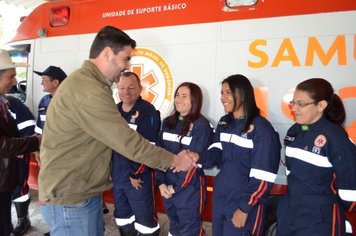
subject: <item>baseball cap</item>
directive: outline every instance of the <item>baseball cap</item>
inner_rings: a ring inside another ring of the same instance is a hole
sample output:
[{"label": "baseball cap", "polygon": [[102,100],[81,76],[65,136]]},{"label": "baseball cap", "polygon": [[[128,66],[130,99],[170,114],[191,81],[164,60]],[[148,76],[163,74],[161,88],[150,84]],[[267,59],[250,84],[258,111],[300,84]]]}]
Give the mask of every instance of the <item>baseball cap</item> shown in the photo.
[{"label": "baseball cap", "polygon": [[46,75],[46,76],[50,76],[51,78],[59,80],[61,82],[67,77],[66,73],[59,67],[53,66],[52,65],[42,72],[36,71],[33,72],[41,76]]},{"label": "baseball cap", "polygon": [[18,67],[28,67],[29,65],[25,63],[14,63],[11,58],[7,50],[0,49],[0,70],[10,69]]}]

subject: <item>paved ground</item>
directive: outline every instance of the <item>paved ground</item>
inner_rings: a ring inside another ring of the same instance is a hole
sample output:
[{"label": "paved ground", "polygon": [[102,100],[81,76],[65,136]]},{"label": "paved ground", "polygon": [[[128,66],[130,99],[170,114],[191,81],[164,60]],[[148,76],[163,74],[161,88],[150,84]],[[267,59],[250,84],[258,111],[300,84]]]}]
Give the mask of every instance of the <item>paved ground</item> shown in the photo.
[{"label": "paved ground", "polygon": [[[38,205],[37,196],[37,191],[31,189],[31,194],[32,198],[30,206],[29,213],[32,225],[31,229],[28,231],[27,236],[39,236],[49,231],[48,226],[44,222],[40,213]],[[112,217],[113,211],[113,205],[108,203],[108,207],[110,211],[108,214],[104,215],[105,221],[105,236],[118,236],[120,235],[117,229],[113,216]],[[164,236],[168,235],[169,221],[166,214],[160,214],[159,212],[158,216],[160,225],[162,230],[160,236]],[[204,227],[208,236],[211,236],[211,222],[204,222]],[[16,225],[17,220],[15,208],[12,206],[12,220],[14,225]]]}]

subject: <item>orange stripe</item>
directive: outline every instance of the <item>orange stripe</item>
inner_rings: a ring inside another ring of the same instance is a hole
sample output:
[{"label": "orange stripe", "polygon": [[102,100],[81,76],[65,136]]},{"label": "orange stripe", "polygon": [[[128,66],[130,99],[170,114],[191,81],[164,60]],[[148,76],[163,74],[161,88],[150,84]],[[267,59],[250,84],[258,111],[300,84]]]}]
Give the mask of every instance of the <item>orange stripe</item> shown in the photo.
[{"label": "orange stripe", "polygon": [[194,168],[189,171],[188,172],[186,176],[185,180],[181,186],[182,187],[186,187],[190,182],[195,173],[197,168]]},{"label": "orange stripe", "polygon": [[204,190],[203,185],[204,180],[202,176],[200,178],[200,204],[199,211],[201,215],[203,211],[203,205],[204,207],[203,203],[204,201],[203,197],[204,199],[203,195],[204,191],[202,190]]},{"label": "orange stripe", "polygon": [[182,184],[181,187],[185,187],[186,186],[186,182],[188,181],[189,174],[191,173],[193,169],[191,170],[189,170],[186,175],[185,180]]},{"label": "orange stripe", "polygon": [[336,219],[336,209],[335,208],[336,204],[333,204],[333,219],[332,232],[332,236],[335,236],[335,227],[336,221],[335,223]]},{"label": "orange stripe", "polygon": [[264,184],[264,188],[263,189],[260,193],[255,200],[254,205],[258,203],[259,200],[266,191],[268,186],[268,184],[266,181]]},{"label": "orange stripe", "polygon": [[[204,177],[202,176],[199,177],[200,181],[199,180],[200,184],[200,203],[199,210],[200,216],[201,216],[203,212],[204,202]],[[202,219],[200,222],[200,229],[199,236],[204,236],[205,234],[205,233],[202,226]]]},{"label": "orange stripe", "polygon": [[143,172],[140,171],[142,170],[140,169],[144,168],[144,166],[142,163],[141,165],[135,173],[134,175],[136,175]]},{"label": "orange stripe", "polygon": [[263,218],[265,213],[264,214],[265,209],[264,205],[261,204],[261,212],[260,217],[258,230],[256,234],[257,235],[261,235],[261,230],[263,222]]},{"label": "orange stripe", "polygon": [[337,174],[333,173],[333,180],[330,185],[331,189],[334,194],[337,194],[337,190],[335,188],[336,175]]},{"label": "orange stripe", "polygon": [[264,193],[266,192],[268,184],[266,183],[268,182],[262,181],[257,191],[252,195],[248,204],[251,205],[255,205]]},{"label": "orange stripe", "polygon": [[261,207],[261,204],[260,206],[259,204],[258,209],[255,222],[254,225],[252,235],[254,235],[258,224],[259,223],[259,219]]},{"label": "orange stripe", "polygon": [[187,184],[189,184],[191,181],[195,174],[197,169],[195,167],[194,170],[193,170],[191,175],[190,176],[189,180]]},{"label": "orange stripe", "polygon": [[335,204],[337,209],[336,208],[337,218],[338,225],[337,223],[338,229],[338,235],[341,236],[341,224],[340,213],[339,206],[336,204]]},{"label": "orange stripe", "polygon": [[354,210],[352,209],[356,206],[356,202],[353,202],[348,210],[350,212]]},{"label": "orange stripe", "polygon": [[153,218],[157,221],[158,221],[157,210],[156,212],[155,196],[155,190],[154,188],[155,184],[154,186],[155,180],[155,172],[153,171],[151,171],[151,181],[152,185],[151,183],[152,193],[153,211],[154,213]]},{"label": "orange stripe", "polygon": [[262,188],[264,181],[261,181],[261,182],[257,191],[254,192],[250,198],[250,200],[248,204],[251,205],[254,199],[255,195],[259,194],[258,193]]}]

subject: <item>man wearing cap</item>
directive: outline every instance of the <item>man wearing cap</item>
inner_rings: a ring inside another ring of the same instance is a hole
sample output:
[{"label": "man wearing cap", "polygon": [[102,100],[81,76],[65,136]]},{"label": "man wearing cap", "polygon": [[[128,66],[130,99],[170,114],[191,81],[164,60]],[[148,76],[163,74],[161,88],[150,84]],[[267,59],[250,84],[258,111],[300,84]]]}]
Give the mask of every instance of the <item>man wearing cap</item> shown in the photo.
[{"label": "man wearing cap", "polygon": [[10,235],[13,227],[11,220],[11,196],[13,188],[17,186],[19,182],[17,163],[17,158],[21,158],[23,154],[24,154],[38,150],[41,136],[36,137],[34,136],[19,138],[19,133],[15,122],[9,111],[8,104],[8,100],[5,95],[9,92],[13,85],[17,83],[15,76],[16,76],[16,67],[27,66],[27,64],[13,63],[8,52],[4,50],[0,50],[0,235],[5,236]]},{"label": "man wearing cap", "polygon": [[42,134],[44,125],[45,123],[46,113],[51,100],[58,88],[62,82],[67,76],[65,72],[59,67],[54,66],[50,65],[45,71],[42,72],[36,71],[33,72],[35,73],[41,76],[42,76],[42,80],[41,85],[43,86],[43,90],[44,92],[48,92],[50,94],[45,95],[40,101],[38,108],[38,114],[37,121],[35,129],[35,133]]}]

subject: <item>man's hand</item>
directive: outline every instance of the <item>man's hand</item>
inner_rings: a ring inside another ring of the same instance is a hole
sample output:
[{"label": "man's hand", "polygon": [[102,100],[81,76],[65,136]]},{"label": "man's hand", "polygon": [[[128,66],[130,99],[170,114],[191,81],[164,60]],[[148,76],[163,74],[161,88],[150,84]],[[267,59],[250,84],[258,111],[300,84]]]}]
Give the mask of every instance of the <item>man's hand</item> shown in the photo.
[{"label": "man's hand", "polygon": [[235,227],[240,228],[244,227],[248,216],[248,214],[244,212],[239,209],[237,209],[234,213],[233,218],[231,219],[233,224],[234,224]]},{"label": "man's hand", "polygon": [[34,152],[35,158],[38,164],[38,166],[41,166],[40,155],[39,151],[35,151],[37,152]]},{"label": "man's hand", "polygon": [[42,134],[37,135],[35,136],[37,137],[39,141],[39,145],[41,145],[42,138]]},{"label": "man's hand", "polygon": [[198,162],[199,158],[199,154],[195,152],[193,152],[189,150],[187,150],[187,154],[195,161],[193,162]]},{"label": "man's hand", "polygon": [[131,177],[129,177],[130,179],[130,181],[133,187],[137,190],[140,188],[142,188],[142,183],[143,185],[144,181],[140,179],[135,179]]},{"label": "man's hand", "polygon": [[183,171],[187,171],[193,168],[193,167],[197,167],[196,160],[194,155],[191,156],[190,153],[192,152],[185,150],[182,151],[176,155],[174,155],[174,158],[171,166],[171,170],[175,173],[176,172]]},{"label": "man's hand", "polygon": [[168,188],[166,184],[161,184],[159,187],[160,192],[162,197],[166,198],[167,199],[168,199],[172,197],[172,195]]}]

